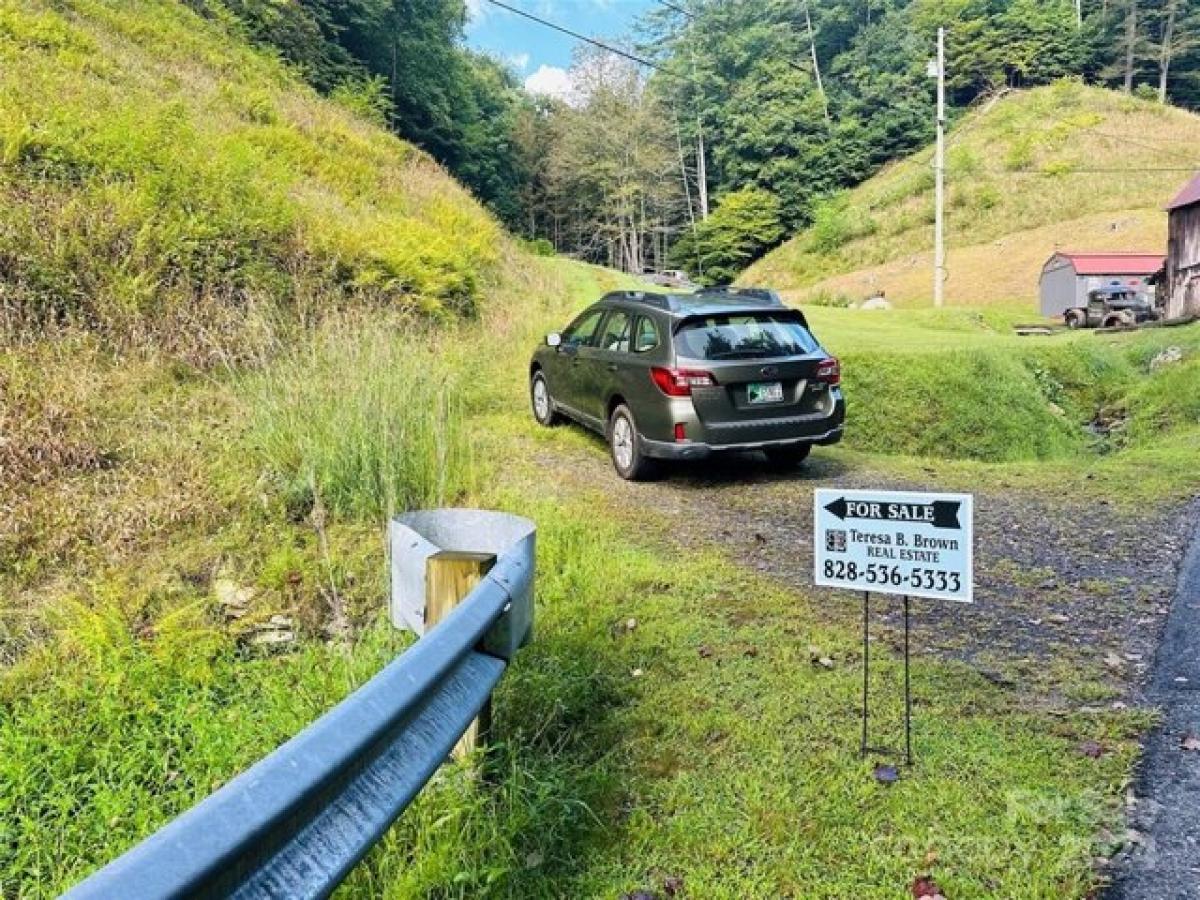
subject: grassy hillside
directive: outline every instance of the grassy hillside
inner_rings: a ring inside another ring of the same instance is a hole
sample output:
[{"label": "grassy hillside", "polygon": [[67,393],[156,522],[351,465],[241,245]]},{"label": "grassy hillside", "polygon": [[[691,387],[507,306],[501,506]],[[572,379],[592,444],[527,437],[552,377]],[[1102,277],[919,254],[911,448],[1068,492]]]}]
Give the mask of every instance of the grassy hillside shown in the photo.
[{"label": "grassy hillside", "polygon": [[[563,495],[573,452],[604,453],[576,429],[538,430],[526,412],[526,360],[535,340],[622,279],[608,271],[524,255],[474,202],[419,152],[310,92],[282,68],[169,0],[0,0],[0,113],[4,137],[0,192],[0,896],[51,897],[197,801],[343,697],[407,644],[385,621],[384,518],[398,508],[453,503],[517,510],[539,522],[538,632],[498,692],[494,779],[478,780],[467,767],[448,767],[341,891],[345,897],[616,897],[680,874],[691,896],[893,898],[932,864],[950,896],[1084,896],[1096,881],[1091,859],[1108,851],[1144,715],[1136,711],[1050,712],[956,664],[923,659],[916,678],[922,706],[947,729],[922,745],[921,769],[892,790],[875,784],[855,745],[858,634],[807,588],[764,581],[714,548],[683,547],[661,510],[626,505],[606,481]],[[1003,313],[817,310],[812,320],[831,348],[845,356],[853,446],[829,451],[837,465],[907,473],[947,486],[1004,483],[1123,496],[1133,465],[1162,463],[1144,496],[1195,490],[1197,332],[1071,337],[1027,348],[1005,333]],[[1082,425],[1101,404],[1129,410],[1128,436],[1086,446]],[[1107,696],[1099,662],[1054,685],[1073,698]],[[1182,361],[1152,374],[1148,362],[1167,339],[1182,344]],[[895,684],[900,672],[882,644],[871,668]],[[1095,761],[1075,750],[1082,739],[1103,740],[1109,751]],[[809,644],[831,653],[834,669],[811,665]],[[898,411],[920,408],[922,431]]]},{"label": "grassy hillside", "polygon": [[[1150,169],[1186,169],[1200,162],[1193,148],[1200,145],[1200,116],[1101,89],[1064,81],[1049,87],[1009,94],[964,116],[948,136],[947,170],[948,301],[962,305],[1021,300],[1033,309],[1039,268],[1055,249],[1165,249],[1166,219],[1161,209],[1190,175],[1187,171],[1135,171]],[[741,281],[777,285],[796,300],[855,301],[881,289],[900,304],[926,304],[931,296],[933,197],[932,149],[897,162],[847,194],[823,205],[813,226],[763,258],[743,274]],[[1084,173],[1082,169],[1116,169],[1106,173]]]},{"label": "grassy hillside", "polygon": [[8,331],[79,325],[125,341],[152,331],[158,344],[200,354],[255,337],[250,318],[262,326],[277,325],[280,310],[308,318],[338,302],[383,304],[434,313],[472,311],[505,243],[500,230],[475,202],[423,154],[301,86],[281,65],[232,40],[220,23],[202,20],[179,3],[83,0],[67,3],[0,2],[0,273],[0,314]]},{"label": "grassy hillside", "polygon": [[[1004,477],[1019,477],[1028,484],[1051,483],[1090,493],[1097,488],[1128,502],[1156,494],[1187,496],[1200,488],[1200,468],[1193,449],[1200,435],[1200,327],[1149,329],[1133,334],[1100,336],[1091,332],[1063,333],[1050,338],[1018,337],[1011,330],[1012,322],[1029,314],[995,309],[898,310],[883,312],[813,307],[806,314],[826,346],[843,360],[843,378],[852,407],[846,443],[857,450],[891,456],[895,462],[936,459],[1008,464]],[[1153,366],[1154,358],[1169,348],[1180,353],[1179,363]],[[965,486],[994,476],[968,467]]]}]

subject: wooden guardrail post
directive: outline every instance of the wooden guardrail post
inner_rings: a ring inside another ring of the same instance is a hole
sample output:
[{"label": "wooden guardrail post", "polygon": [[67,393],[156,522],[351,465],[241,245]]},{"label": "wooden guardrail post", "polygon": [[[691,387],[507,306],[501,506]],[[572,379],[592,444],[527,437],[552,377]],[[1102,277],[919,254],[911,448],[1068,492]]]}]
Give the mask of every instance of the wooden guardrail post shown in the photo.
[{"label": "wooden guardrail post", "polygon": [[[431,629],[465,598],[494,565],[497,558],[495,554],[464,551],[443,550],[429,556],[426,562],[426,599],[425,622],[426,629]],[[490,695],[479,715],[470,725],[452,751],[452,755],[457,759],[470,755],[477,747],[486,746],[491,727],[492,705]]]}]

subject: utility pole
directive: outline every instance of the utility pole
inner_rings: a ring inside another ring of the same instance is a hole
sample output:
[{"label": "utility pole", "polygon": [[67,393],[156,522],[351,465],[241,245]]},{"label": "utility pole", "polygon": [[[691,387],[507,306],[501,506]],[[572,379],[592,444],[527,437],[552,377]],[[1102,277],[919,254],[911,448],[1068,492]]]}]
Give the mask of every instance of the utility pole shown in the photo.
[{"label": "utility pole", "polygon": [[934,260],[934,306],[940,308],[944,303],[945,259],[944,234],[944,185],[945,161],[945,27],[938,27],[938,48],[936,66],[937,89],[936,125],[935,189],[935,237]]},{"label": "utility pole", "polygon": [[1077,17],[1077,26],[1081,26],[1083,21],[1082,4],[1082,0],[1075,0],[1075,6]]}]

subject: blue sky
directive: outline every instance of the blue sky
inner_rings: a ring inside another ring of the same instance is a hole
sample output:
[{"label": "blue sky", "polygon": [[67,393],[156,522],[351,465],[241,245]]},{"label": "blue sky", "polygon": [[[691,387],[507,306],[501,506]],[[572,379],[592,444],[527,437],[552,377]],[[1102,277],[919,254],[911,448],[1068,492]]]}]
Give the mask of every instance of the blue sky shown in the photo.
[{"label": "blue sky", "polygon": [[[478,50],[489,52],[510,64],[529,90],[563,96],[567,91],[566,70],[570,66],[573,49],[579,41],[503,9],[485,0],[468,0],[469,20],[466,35],[468,45]],[[645,11],[655,5],[654,0],[503,0],[508,4],[588,36],[611,40],[631,33],[634,21]]]}]

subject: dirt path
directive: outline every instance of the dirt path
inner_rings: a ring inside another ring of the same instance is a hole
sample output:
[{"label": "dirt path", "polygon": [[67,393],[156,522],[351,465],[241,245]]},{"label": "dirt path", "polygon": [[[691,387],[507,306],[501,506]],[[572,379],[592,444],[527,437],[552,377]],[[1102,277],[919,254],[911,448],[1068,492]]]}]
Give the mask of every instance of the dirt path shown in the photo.
[{"label": "dirt path", "polygon": [[[915,644],[924,652],[966,660],[992,681],[1040,702],[1082,708],[1141,700],[1163,624],[1169,611],[1178,569],[1197,509],[1179,502],[1136,513],[1116,510],[1106,502],[1015,492],[996,484],[965,487],[976,494],[976,602],[970,605],[925,601],[914,603]],[[933,467],[925,484],[852,465],[842,453],[817,450],[805,466],[788,473],[773,472],[755,455],[671,470],[662,480],[638,485],[614,477],[603,444],[597,439],[590,447],[530,445],[530,456],[556,490],[568,495],[601,491],[606,503],[662,516],[665,538],[682,546],[715,545],[742,564],[799,589],[811,589],[812,488],[830,486],[906,489],[946,489]],[[858,595],[831,596],[830,617],[854,621],[859,611]],[[886,620],[899,623],[899,603],[878,605]]]},{"label": "dirt path", "polygon": [[1136,787],[1131,823],[1139,838],[1118,863],[1118,876],[1108,896],[1111,900],[1189,900],[1200,897],[1200,747],[1184,748],[1184,740],[1200,741],[1200,530],[1198,528],[1179,580],[1177,595],[1156,657],[1149,693],[1151,701],[1163,708],[1164,719],[1148,739]]}]

